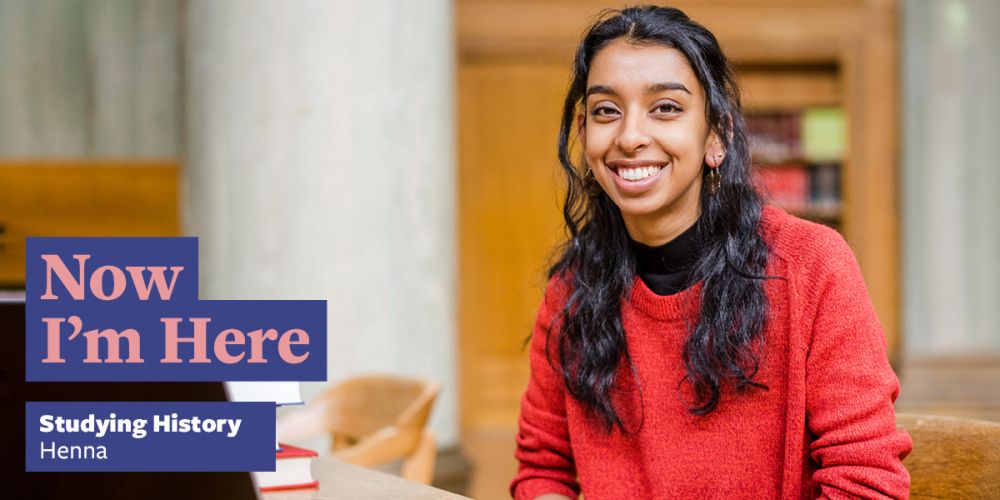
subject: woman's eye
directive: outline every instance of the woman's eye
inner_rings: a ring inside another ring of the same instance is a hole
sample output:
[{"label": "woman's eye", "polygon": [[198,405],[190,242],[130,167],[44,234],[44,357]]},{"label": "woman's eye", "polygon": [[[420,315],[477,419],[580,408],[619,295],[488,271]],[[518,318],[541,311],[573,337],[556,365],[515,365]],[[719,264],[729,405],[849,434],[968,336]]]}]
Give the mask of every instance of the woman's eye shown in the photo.
[{"label": "woman's eye", "polygon": [[658,114],[675,114],[681,112],[682,110],[678,105],[672,102],[665,102],[659,103],[654,107],[654,112]]},{"label": "woman's eye", "polygon": [[611,117],[617,115],[617,109],[610,106],[597,106],[592,109],[591,114],[596,117]]}]

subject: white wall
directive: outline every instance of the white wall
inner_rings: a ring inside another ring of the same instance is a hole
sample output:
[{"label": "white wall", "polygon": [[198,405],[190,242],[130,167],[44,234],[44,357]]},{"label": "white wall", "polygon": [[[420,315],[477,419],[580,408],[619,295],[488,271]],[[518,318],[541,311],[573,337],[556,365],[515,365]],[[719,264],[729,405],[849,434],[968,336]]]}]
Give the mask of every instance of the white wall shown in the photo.
[{"label": "white wall", "polygon": [[903,47],[904,150],[902,176],[904,196],[904,313],[906,350],[911,353],[936,353],[1000,351],[1000,167],[1000,94],[1000,2],[993,0],[918,0],[902,2]]},{"label": "white wall", "polygon": [[100,2],[73,0],[1,0],[0,5],[0,157],[124,157],[171,158],[176,156],[179,112],[178,37],[178,5],[176,0],[105,0]]}]

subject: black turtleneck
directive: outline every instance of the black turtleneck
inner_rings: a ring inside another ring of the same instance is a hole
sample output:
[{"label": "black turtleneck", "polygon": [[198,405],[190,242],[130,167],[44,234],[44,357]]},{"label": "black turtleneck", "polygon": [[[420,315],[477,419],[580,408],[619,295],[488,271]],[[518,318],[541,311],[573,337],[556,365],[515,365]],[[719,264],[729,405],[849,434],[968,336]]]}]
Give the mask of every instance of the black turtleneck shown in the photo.
[{"label": "black turtleneck", "polygon": [[638,274],[649,289],[658,295],[670,295],[681,291],[694,284],[692,272],[702,249],[699,241],[698,224],[696,223],[669,242],[656,247],[651,247],[635,241],[631,239],[631,244],[636,260]]}]

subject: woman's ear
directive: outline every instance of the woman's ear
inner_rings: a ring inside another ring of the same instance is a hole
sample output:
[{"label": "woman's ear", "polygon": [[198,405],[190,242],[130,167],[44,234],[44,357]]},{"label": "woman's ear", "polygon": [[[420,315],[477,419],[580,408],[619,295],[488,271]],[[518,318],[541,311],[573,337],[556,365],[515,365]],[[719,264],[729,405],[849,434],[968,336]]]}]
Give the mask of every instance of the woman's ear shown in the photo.
[{"label": "woman's ear", "polygon": [[705,153],[705,163],[712,168],[716,168],[721,165],[725,157],[725,150],[716,133],[712,132],[708,138]]},{"label": "woman's ear", "polygon": [[586,148],[586,136],[585,131],[586,121],[586,117],[585,113],[581,112],[577,114],[576,125],[576,131],[577,139],[582,147]]},{"label": "woman's ear", "polygon": [[[721,165],[727,152],[716,131],[712,130],[709,135],[706,142],[705,163],[712,168],[716,168]],[[727,114],[724,119],[725,127],[728,143],[732,144],[733,134],[733,127],[732,116]]]},{"label": "woman's ear", "polygon": [[[726,148],[722,145],[722,141],[719,140],[719,135],[713,130],[708,135],[708,139],[705,144],[705,164],[713,168],[715,168],[722,164],[722,160],[726,159]],[[725,124],[728,143],[732,144],[733,140],[733,116],[727,113],[722,122]]]}]

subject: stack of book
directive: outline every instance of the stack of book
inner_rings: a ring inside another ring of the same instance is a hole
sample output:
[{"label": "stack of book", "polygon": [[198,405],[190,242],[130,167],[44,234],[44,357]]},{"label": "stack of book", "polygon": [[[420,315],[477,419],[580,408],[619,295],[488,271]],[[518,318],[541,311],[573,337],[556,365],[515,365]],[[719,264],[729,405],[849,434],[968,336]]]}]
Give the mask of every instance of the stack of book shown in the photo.
[{"label": "stack of book", "polygon": [[254,472],[256,482],[261,491],[268,491],[318,487],[318,482],[312,477],[311,465],[313,458],[318,456],[317,452],[310,450],[286,444],[281,444],[279,449],[276,453],[276,470],[272,472]]},{"label": "stack of book", "polygon": [[770,203],[803,216],[836,223],[840,216],[841,169],[846,143],[846,122],[842,109],[834,107],[817,107],[796,111],[757,113],[747,117],[751,154],[756,167],[754,174],[757,186]]},{"label": "stack of book", "polygon": [[802,124],[801,123],[801,113],[794,112],[790,113],[762,113],[749,115],[746,120],[750,135],[749,139],[751,155],[755,163],[770,164],[781,164],[799,160],[801,147],[800,142]]},{"label": "stack of book", "polygon": [[[311,471],[311,460],[318,455],[315,451],[279,443],[275,432],[276,468],[275,472],[254,472],[255,479],[261,491],[316,487],[319,483],[314,480]],[[303,404],[299,382],[228,382],[229,400],[239,402],[274,402],[276,410],[281,406]]]},{"label": "stack of book", "polygon": [[802,212],[808,209],[810,185],[810,180],[807,168],[801,164],[785,164],[781,165],[760,165],[754,171],[758,188],[770,203],[792,212]]}]

